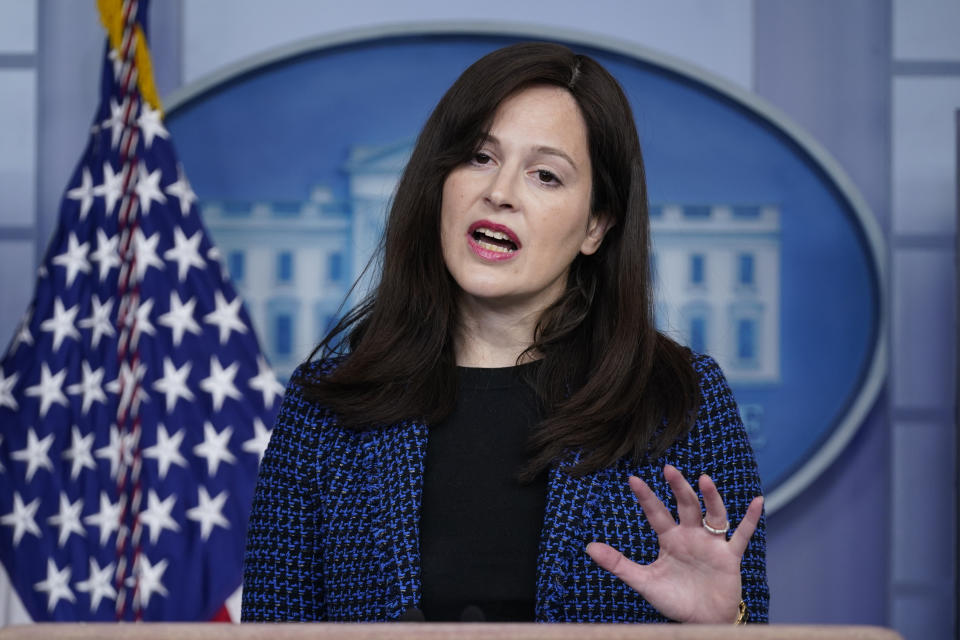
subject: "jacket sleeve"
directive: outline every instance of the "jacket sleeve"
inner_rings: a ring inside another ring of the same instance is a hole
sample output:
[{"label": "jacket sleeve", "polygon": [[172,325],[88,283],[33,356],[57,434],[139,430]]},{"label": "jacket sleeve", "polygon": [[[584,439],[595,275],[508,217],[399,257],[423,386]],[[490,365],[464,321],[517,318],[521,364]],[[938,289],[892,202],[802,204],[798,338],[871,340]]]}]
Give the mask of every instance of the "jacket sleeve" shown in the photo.
[{"label": "jacket sleeve", "polygon": [[[720,368],[713,359],[707,356],[695,356],[693,364],[700,377],[701,404],[694,437],[698,439],[703,471],[713,479],[723,499],[731,529],[735,528],[745,515],[748,506],[754,497],[762,495],[762,490],[756,460],[732,393]],[[768,622],[769,596],[765,559],[766,554],[765,521],[764,515],[749,543],[741,562],[742,597],[748,608],[750,622]]]},{"label": "jacket sleeve", "polygon": [[320,511],[322,451],[322,433],[323,411],[303,397],[303,391],[297,382],[303,370],[297,370],[289,384],[268,446],[261,463],[247,532],[242,599],[242,621],[319,621],[325,619]]}]

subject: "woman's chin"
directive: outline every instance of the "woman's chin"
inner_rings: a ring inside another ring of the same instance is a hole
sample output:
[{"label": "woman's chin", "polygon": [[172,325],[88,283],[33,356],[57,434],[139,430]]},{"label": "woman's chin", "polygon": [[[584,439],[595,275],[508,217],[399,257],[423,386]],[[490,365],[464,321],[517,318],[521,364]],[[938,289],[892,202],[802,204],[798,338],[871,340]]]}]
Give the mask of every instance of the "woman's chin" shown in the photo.
[{"label": "woman's chin", "polygon": [[518,311],[524,313],[538,313],[547,307],[562,294],[562,289],[555,292],[547,290],[532,291],[504,285],[488,285],[482,286],[461,287],[462,294],[461,306],[486,309],[498,311]]}]

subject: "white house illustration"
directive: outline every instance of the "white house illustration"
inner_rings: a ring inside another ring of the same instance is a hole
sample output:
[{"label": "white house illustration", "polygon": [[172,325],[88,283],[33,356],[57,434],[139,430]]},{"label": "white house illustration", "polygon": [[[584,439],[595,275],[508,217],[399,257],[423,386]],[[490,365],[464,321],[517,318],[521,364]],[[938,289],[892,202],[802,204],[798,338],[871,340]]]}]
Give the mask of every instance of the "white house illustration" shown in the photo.
[{"label": "white house illustration", "polygon": [[304,202],[243,203],[211,201],[201,204],[203,218],[224,258],[228,272],[244,299],[261,344],[280,379],[287,378],[344,311],[361,299],[369,289],[376,266],[364,271],[379,242],[387,207],[411,148],[409,141],[400,144],[377,148],[354,147],[344,168],[348,176],[349,196],[345,201],[336,201],[327,187],[319,186],[314,189],[309,200]]},{"label": "white house illustration", "polygon": [[657,291],[657,325],[696,351],[710,354],[717,359],[730,381],[740,383],[778,383],[780,375],[780,231],[779,211],[775,206],[681,205],[651,206],[651,227],[653,239],[653,261]]},{"label": "white house illustration", "polygon": [[[348,178],[348,198],[337,202],[329,189],[318,185],[306,202],[236,203],[210,201],[202,204],[204,221],[225,258],[227,269],[244,298],[262,346],[281,379],[289,376],[338,317],[367,292],[380,265],[366,267],[379,243],[387,207],[413,146],[409,140],[383,147],[353,147],[343,168]],[[775,383],[779,381],[780,305],[780,213],[774,206],[676,205],[651,207],[657,299],[657,325],[693,349],[716,357],[732,383]]]}]

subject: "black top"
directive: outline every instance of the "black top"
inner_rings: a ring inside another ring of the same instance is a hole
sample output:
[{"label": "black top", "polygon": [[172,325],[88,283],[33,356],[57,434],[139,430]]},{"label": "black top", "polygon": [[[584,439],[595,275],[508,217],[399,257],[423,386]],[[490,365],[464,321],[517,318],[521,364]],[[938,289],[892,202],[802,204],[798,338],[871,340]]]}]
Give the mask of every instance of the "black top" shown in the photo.
[{"label": "black top", "polygon": [[543,474],[530,484],[520,485],[515,476],[525,461],[528,435],[540,416],[534,390],[520,378],[538,364],[533,363],[509,368],[458,368],[458,391],[456,405],[448,419],[430,427],[425,466],[421,528],[422,583],[422,610],[426,620],[532,621],[534,617],[537,553],[546,500],[547,476]]}]

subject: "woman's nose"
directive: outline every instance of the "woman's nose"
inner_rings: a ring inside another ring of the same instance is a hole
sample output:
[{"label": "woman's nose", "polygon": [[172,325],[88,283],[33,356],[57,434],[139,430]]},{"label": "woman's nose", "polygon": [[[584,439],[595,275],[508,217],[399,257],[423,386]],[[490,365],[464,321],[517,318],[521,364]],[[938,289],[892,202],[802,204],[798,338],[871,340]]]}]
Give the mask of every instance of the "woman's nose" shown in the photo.
[{"label": "woman's nose", "polygon": [[487,192],[486,199],[490,205],[497,209],[504,209],[511,210],[517,207],[514,179],[514,176],[509,172],[501,169],[492,176]]}]

